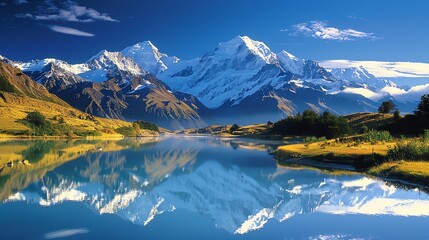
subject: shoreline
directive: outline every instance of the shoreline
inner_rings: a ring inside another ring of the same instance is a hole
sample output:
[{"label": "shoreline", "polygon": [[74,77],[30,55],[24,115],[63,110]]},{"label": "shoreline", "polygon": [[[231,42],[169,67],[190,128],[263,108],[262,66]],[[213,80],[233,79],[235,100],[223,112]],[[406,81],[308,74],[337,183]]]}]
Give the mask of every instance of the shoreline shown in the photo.
[{"label": "shoreline", "polygon": [[[384,157],[379,154],[370,154],[334,155],[333,153],[325,154],[318,154],[311,156],[297,156],[301,154],[294,152],[294,153],[285,151],[278,148],[273,154],[279,165],[287,167],[287,165],[314,168],[318,170],[334,170],[355,172],[390,182],[394,182],[406,185],[417,186],[415,187],[423,188],[429,191],[429,177],[425,171],[425,168],[429,168],[429,162],[421,161],[403,161],[385,162],[378,164],[369,164],[369,161],[373,161],[379,157]],[[411,167],[410,166],[417,170],[421,170],[420,175],[406,170]]]}]

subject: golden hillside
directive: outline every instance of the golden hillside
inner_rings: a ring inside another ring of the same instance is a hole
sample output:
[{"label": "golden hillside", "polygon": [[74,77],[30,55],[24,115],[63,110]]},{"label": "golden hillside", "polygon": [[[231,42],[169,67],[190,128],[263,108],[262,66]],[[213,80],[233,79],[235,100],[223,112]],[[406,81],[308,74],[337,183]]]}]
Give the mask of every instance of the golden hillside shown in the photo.
[{"label": "golden hillside", "polygon": [[63,118],[65,123],[82,131],[96,131],[101,133],[106,136],[113,137],[120,137],[121,135],[116,133],[114,129],[125,126],[130,126],[131,124],[124,121],[93,117],[74,108],[54,95],[49,93],[43,86],[35,82],[19,70],[4,63],[0,62],[0,133],[7,134],[18,134],[24,132],[29,129],[26,125],[19,121],[24,119],[29,112],[38,111],[44,115],[49,120],[54,122],[53,118]]}]

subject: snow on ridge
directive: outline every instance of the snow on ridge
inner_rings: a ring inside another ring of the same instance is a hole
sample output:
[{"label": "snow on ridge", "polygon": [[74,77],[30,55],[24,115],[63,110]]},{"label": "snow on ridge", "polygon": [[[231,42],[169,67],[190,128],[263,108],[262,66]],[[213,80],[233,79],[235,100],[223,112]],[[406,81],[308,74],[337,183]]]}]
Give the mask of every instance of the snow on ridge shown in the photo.
[{"label": "snow on ridge", "polygon": [[429,78],[429,63],[415,62],[398,62],[376,61],[364,61],[342,60],[326,60],[322,61],[319,61],[320,65],[328,69],[341,68],[358,67],[362,66],[369,72],[377,77],[386,78],[395,78],[399,77],[414,78]]},{"label": "snow on ridge", "polygon": [[158,48],[150,41],[145,41],[133,45],[126,48],[121,51],[121,54],[132,59],[141,67],[147,71],[156,75],[168,69],[169,65],[177,63],[181,60],[176,57],[170,57],[165,54],[160,52]]}]

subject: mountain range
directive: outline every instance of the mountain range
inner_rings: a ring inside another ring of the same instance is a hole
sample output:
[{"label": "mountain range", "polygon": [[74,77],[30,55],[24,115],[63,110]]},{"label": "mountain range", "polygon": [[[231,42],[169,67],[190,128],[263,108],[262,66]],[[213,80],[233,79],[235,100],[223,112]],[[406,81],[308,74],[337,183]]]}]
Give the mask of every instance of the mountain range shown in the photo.
[{"label": "mountain range", "polygon": [[414,109],[420,93],[425,91],[429,86],[401,89],[389,80],[377,78],[362,66],[358,66],[326,69],[315,61],[299,58],[285,51],[275,53],[265,44],[245,36],[238,36],[229,41],[224,42],[202,56],[189,60],[185,60],[160,52],[158,48],[149,41],[138,43],[118,52],[101,51],[84,63],[70,64],[62,60],[49,58],[24,62],[13,61],[0,56],[0,60],[18,68],[37,82],[45,86],[49,91],[74,107],[97,116],[133,121],[143,119],[171,129],[179,129],[204,126],[208,124],[234,123],[243,124],[272,121],[309,109],[344,114],[356,112],[376,111],[382,100],[393,99],[403,112],[409,112]]}]

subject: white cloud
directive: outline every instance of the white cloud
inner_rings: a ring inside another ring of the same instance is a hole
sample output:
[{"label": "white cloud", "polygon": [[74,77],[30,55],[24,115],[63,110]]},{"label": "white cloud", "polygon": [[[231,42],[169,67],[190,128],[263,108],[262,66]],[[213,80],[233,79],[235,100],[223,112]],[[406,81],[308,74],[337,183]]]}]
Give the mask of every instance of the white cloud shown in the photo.
[{"label": "white cloud", "polygon": [[21,4],[25,4],[29,3],[28,0],[15,0],[14,3],[20,5]]},{"label": "white cloud", "polygon": [[63,229],[53,232],[46,233],[45,236],[44,234],[45,239],[49,239],[64,238],[76,235],[89,233],[89,230],[85,228],[80,228],[78,229]]},{"label": "white cloud", "polygon": [[48,27],[55,32],[72,35],[78,36],[91,37],[95,36],[94,34],[78,30],[78,29],[71,28],[62,26],[53,25]]},{"label": "white cloud", "polygon": [[318,62],[325,68],[330,69],[339,68],[358,67],[363,66],[369,72],[377,77],[382,78],[396,78],[400,77],[407,78],[429,78],[429,63],[415,62],[396,62],[374,61],[363,61],[341,60],[326,60]]},{"label": "white cloud", "polygon": [[400,102],[415,102],[419,101],[422,95],[429,93],[429,82],[428,84],[420,85],[412,87],[408,91],[401,88],[395,87],[385,87],[379,91],[375,92],[365,88],[345,88],[342,92],[344,93],[355,94],[363,96],[374,101],[378,101],[384,97],[388,97],[391,96],[395,99]]},{"label": "white cloud", "polygon": [[296,35],[303,34],[303,35],[321,39],[329,40],[333,40],[348,41],[359,39],[377,39],[373,33],[368,33],[348,28],[349,29],[341,29],[333,27],[328,26],[327,21],[310,21],[312,22],[301,23],[294,25],[295,32],[291,35]]},{"label": "white cloud", "polygon": [[341,92],[346,93],[360,95],[365,97],[374,101],[378,101],[386,94],[374,92],[368,89],[364,88],[346,88]]},{"label": "white cloud", "polygon": [[[103,21],[118,22],[118,20],[112,18],[106,13],[101,13],[94,9],[85,7],[86,6],[80,6],[76,3],[72,1],[66,1],[64,4],[63,2],[59,8],[56,4],[49,0],[45,0],[43,5],[41,5],[36,13],[32,13],[16,14],[15,16],[19,18],[28,18],[40,21],[57,21],[80,22],[86,22]],[[26,1],[24,0],[17,0],[20,1]]]}]

